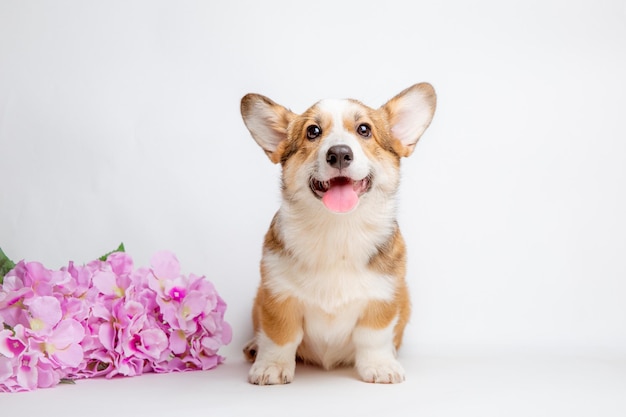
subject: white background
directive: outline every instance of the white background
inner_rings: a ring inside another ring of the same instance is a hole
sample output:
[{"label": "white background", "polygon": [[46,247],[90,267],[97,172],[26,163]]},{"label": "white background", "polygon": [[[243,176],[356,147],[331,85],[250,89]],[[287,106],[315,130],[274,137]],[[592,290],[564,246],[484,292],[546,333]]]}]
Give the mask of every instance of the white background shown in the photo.
[{"label": "white background", "polygon": [[[233,406],[244,412],[280,414],[277,401],[285,414],[377,413],[397,404],[437,415],[574,415],[625,415],[626,409],[626,285],[626,6],[623,1],[338,1],[55,1],[0,1],[0,247],[13,259],[37,260],[54,269],[69,261],[86,262],[123,243],[138,265],[146,265],[152,253],[163,248],[176,252],[185,273],[206,274],[229,305],[226,318],[234,328],[234,341],[222,351],[228,363],[208,373],[141,377],[122,381],[83,381],[75,386],[0,397],[0,408],[47,410],[68,403],[119,395],[130,409],[217,415]],[[376,387],[358,382],[350,369],[329,373],[303,368],[289,389],[289,401],[274,388],[248,387],[240,351],[251,332],[249,312],[256,287],[263,235],[279,203],[279,167],[272,165],[246,131],[239,114],[239,99],[248,92],[262,93],[297,112],[326,97],[354,97],[375,108],[411,84],[423,81],[432,82],[438,94],[438,111],[412,157],[403,161],[399,221],[409,248],[408,278],[415,310],[400,354],[408,369],[407,383],[392,387]],[[338,406],[328,407],[310,396],[332,398]],[[302,410],[304,397],[313,402]]]}]

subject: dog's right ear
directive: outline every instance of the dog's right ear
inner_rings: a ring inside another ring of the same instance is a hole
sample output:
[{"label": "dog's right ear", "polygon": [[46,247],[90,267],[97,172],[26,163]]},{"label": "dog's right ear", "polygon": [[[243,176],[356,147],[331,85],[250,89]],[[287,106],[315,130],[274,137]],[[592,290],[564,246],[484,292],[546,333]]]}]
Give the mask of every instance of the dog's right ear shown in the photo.
[{"label": "dog's right ear", "polygon": [[281,156],[286,145],[287,133],[288,126],[295,115],[294,113],[264,96],[256,94],[246,94],[241,101],[241,112],[244,123],[257,143],[261,146],[272,162],[276,163],[280,162]]}]

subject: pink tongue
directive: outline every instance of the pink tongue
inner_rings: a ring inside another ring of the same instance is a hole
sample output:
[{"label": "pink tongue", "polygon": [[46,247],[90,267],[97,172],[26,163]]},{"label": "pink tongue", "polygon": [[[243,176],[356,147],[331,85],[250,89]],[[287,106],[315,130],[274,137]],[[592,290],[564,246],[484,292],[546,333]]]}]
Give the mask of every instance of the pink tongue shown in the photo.
[{"label": "pink tongue", "polygon": [[352,182],[341,183],[343,184],[333,184],[325,193],[322,198],[322,201],[329,210],[340,213],[344,213],[353,209],[358,202],[359,197],[355,191]]}]

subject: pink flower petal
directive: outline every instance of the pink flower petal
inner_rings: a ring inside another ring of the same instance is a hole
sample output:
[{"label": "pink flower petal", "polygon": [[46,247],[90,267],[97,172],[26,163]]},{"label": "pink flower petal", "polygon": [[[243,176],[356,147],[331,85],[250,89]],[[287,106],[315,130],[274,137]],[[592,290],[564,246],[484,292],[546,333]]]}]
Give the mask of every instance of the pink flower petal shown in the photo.
[{"label": "pink flower petal", "polygon": [[73,319],[64,319],[55,328],[48,342],[48,343],[52,344],[58,349],[63,349],[72,344],[81,342],[85,335],[85,330],[79,322]]},{"label": "pink flower petal", "polygon": [[82,361],[84,357],[84,353],[82,348],[78,343],[74,343],[62,349],[56,351],[52,356],[56,362],[63,366],[68,367],[75,368],[79,366]]},{"label": "pink flower petal", "polygon": [[163,331],[159,329],[149,329],[141,332],[142,345],[140,348],[145,354],[155,359],[159,358],[164,349],[166,349],[168,345],[167,337]]},{"label": "pink flower petal", "polygon": [[187,349],[188,345],[185,334],[182,330],[176,330],[171,333],[169,341],[169,347],[172,352],[177,355],[184,353]]},{"label": "pink flower petal", "polygon": [[4,277],[3,282],[3,290],[10,292],[17,291],[21,289],[27,289],[31,291],[30,287],[24,287],[24,283],[20,277],[16,275],[11,274],[18,269],[19,265],[15,269],[10,272]]},{"label": "pink flower petal", "polygon": [[100,303],[98,303],[91,306],[91,308],[92,316],[98,318],[102,319],[107,320],[111,317],[111,311],[104,305]]},{"label": "pink flower petal", "polygon": [[98,338],[103,347],[109,351],[113,351],[114,347],[115,331],[111,323],[107,322],[101,324],[98,331]]},{"label": "pink flower petal", "polygon": [[51,387],[58,384],[63,374],[60,369],[56,366],[49,362],[45,363],[43,361],[39,361],[37,365],[37,386],[40,388],[44,388]]},{"label": "pink flower petal", "polygon": [[[13,372],[13,361],[7,357],[0,355],[0,384],[1,384],[7,380],[8,378],[12,376]],[[2,392],[2,388],[0,386],[0,392]]]},{"label": "pink flower petal", "polygon": [[115,364],[116,372],[112,372],[107,374],[107,378],[120,374],[126,376],[132,376],[139,375],[143,373],[144,362],[143,359],[133,357],[131,358],[122,358],[119,362]]},{"label": "pink flower petal", "polygon": [[182,309],[182,317],[186,320],[190,320],[200,315],[203,311],[207,303],[205,295],[204,295],[198,291],[192,291],[188,293],[183,302]]},{"label": "pink flower petal", "polygon": [[211,337],[203,337],[201,341],[202,346],[208,353],[213,354],[217,352],[217,351],[221,346],[221,341],[219,341]]},{"label": "pink flower petal", "polygon": [[232,329],[230,325],[226,322],[222,322],[222,332],[221,339],[223,344],[225,345],[229,344],[232,340]]},{"label": "pink flower petal", "polygon": [[55,297],[49,296],[42,296],[28,300],[27,304],[32,317],[30,321],[31,329],[34,331],[46,331],[58,323],[62,317],[62,313],[60,303]]},{"label": "pink flower petal", "polygon": [[17,378],[17,384],[25,389],[30,390],[37,388],[38,378],[38,371],[36,366],[37,362],[37,358],[33,355],[24,355],[21,359],[21,363],[18,367],[16,376]]},{"label": "pink flower petal", "polygon": [[170,302],[163,302],[160,300],[158,300],[160,308],[161,313],[165,322],[172,328],[179,329],[178,311],[174,305]]},{"label": "pink flower petal", "polygon": [[59,288],[72,283],[73,281],[71,276],[68,271],[64,270],[65,269],[61,269],[57,271],[50,271],[51,274],[50,283]]},{"label": "pink flower petal", "polygon": [[178,260],[174,254],[168,251],[157,251],[151,259],[151,263],[152,269],[157,278],[172,280],[179,276],[180,272],[180,265]]},{"label": "pink flower petal", "polygon": [[205,356],[203,355],[199,357],[202,365],[202,370],[207,370],[215,368],[215,367],[223,361],[222,357],[218,355],[209,356]]},{"label": "pink flower petal", "polygon": [[127,301],[123,306],[123,310],[126,316],[128,317],[132,317],[140,315],[145,314],[145,310],[144,305],[136,301]]},{"label": "pink flower petal", "polygon": [[93,284],[102,294],[115,296],[120,297],[123,295],[123,290],[117,285],[116,276],[114,272],[108,271],[97,271],[93,277]]},{"label": "pink flower petal", "polygon": [[[39,293],[36,287],[42,284],[50,282],[51,276],[51,271],[45,268],[41,263],[37,262],[29,262],[24,264],[25,269],[24,272],[24,283],[28,286],[32,286],[35,291]],[[50,288],[47,285],[46,289]]]},{"label": "pink flower petal", "polygon": [[115,252],[108,255],[106,262],[111,265],[113,271],[116,275],[121,276],[128,275],[132,273],[133,267],[133,262],[131,257],[127,254],[123,252]]},{"label": "pink flower petal", "polygon": [[13,336],[13,332],[5,329],[0,331],[0,357],[4,356],[8,358],[18,357],[26,348],[26,345],[18,338]]},{"label": "pink flower petal", "polygon": [[175,357],[169,360],[158,362],[154,367],[155,372],[161,373],[172,372],[181,372],[187,370],[187,364],[178,357]]}]

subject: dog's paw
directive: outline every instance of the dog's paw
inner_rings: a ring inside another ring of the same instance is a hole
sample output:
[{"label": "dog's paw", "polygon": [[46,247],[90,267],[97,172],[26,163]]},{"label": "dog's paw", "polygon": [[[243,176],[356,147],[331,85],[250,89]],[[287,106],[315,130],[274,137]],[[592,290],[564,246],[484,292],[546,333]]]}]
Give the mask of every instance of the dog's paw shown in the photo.
[{"label": "dog's paw", "polygon": [[373,383],[383,383],[387,384],[394,383],[402,383],[405,379],[405,375],[404,370],[397,360],[393,359],[385,362],[381,361],[362,363],[357,366],[357,370],[363,381]]},{"label": "dog's paw", "polygon": [[250,383],[258,385],[268,385],[287,384],[293,381],[295,370],[295,361],[293,364],[277,363],[261,363],[258,361],[252,365],[249,374],[248,379]]}]

